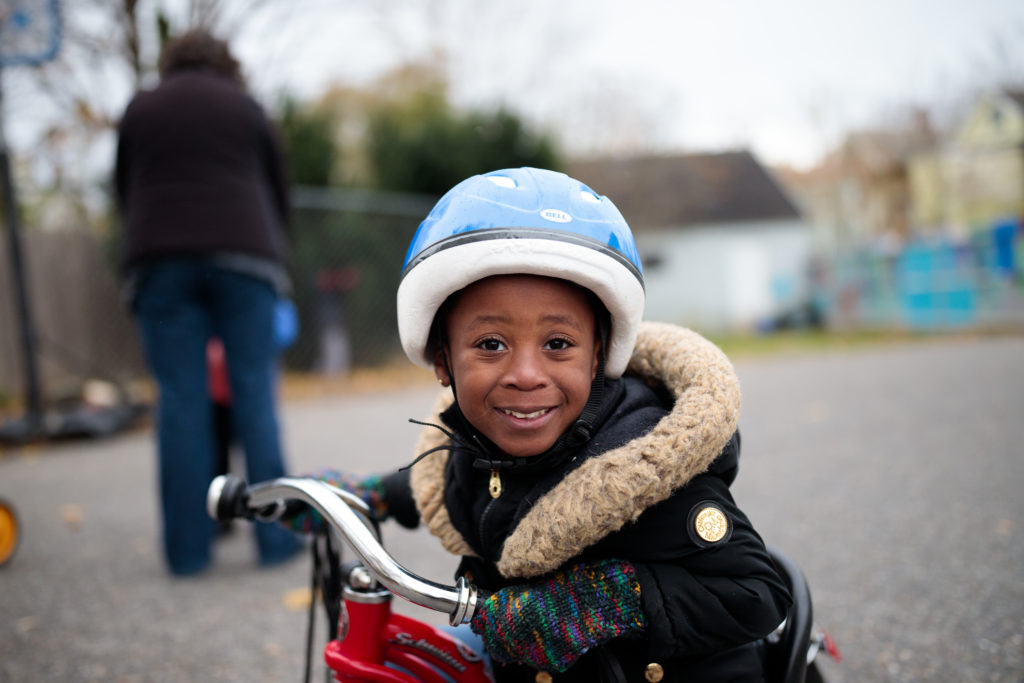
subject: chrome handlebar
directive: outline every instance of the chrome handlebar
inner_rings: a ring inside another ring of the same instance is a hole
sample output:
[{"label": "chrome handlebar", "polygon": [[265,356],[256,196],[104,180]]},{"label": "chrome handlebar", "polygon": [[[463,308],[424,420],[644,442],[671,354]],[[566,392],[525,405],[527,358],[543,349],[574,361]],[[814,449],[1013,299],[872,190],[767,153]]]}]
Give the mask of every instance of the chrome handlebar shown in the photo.
[{"label": "chrome handlebar", "polygon": [[[266,522],[276,519],[284,512],[286,500],[299,500],[313,507],[343,538],[374,577],[388,590],[417,605],[448,614],[452,626],[468,622],[475,613],[478,597],[478,590],[461,576],[455,586],[443,585],[420,577],[401,566],[383,547],[376,533],[362,519],[369,519],[369,508],[361,499],[347,492],[317,480],[302,478],[279,478],[249,486],[244,489],[244,508]],[[222,498],[230,487],[228,478],[222,475],[212,481],[208,491],[207,508],[212,518],[222,518],[226,505]]]}]

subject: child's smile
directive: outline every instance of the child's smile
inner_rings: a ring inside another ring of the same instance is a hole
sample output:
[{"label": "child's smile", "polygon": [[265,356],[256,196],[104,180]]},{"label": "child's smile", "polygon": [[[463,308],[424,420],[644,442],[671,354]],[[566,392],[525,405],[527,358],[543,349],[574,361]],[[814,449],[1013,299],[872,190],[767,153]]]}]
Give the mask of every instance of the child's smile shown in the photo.
[{"label": "child's smile", "polygon": [[[597,366],[598,350],[595,328],[595,312],[585,291],[566,281],[539,276],[513,275],[491,277],[474,283],[461,292],[447,316],[447,352],[458,400],[464,416],[508,456],[530,456],[545,452],[580,415],[586,403]],[[434,365],[439,377],[448,378],[440,353]]]}]

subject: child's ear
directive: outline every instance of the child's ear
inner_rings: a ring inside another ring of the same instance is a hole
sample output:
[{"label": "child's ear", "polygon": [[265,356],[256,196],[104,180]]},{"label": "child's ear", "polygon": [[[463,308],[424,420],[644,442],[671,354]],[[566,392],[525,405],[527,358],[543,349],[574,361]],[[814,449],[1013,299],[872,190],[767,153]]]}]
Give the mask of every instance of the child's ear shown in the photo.
[{"label": "child's ear", "polygon": [[445,365],[444,358],[444,350],[439,347],[435,353],[433,362],[435,375],[438,381],[442,386],[446,387],[450,385],[450,378]]},{"label": "child's ear", "polygon": [[600,357],[603,352],[602,343],[600,339],[595,342],[592,364],[592,371],[591,380],[596,378],[597,371]]}]

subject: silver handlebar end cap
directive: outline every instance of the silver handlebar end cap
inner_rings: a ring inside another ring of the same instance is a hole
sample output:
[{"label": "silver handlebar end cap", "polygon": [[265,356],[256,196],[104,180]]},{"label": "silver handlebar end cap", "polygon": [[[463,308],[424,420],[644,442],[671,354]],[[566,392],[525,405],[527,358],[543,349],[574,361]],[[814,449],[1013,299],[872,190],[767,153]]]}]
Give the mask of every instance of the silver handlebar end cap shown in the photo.
[{"label": "silver handlebar end cap", "polygon": [[475,614],[477,606],[477,599],[478,593],[476,587],[467,581],[465,577],[459,577],[456,583],[455,588],[457,595],[456,603],[455,607],[450,615],[450,625],[455,626],[469,622]]},{"label": "silver handlebar end cap", "polygon": [[208,490],[206,504],[207,513],[214,520],[218,519],[217,509],[226,481],[226,475],[219,475],[211,481]]}]

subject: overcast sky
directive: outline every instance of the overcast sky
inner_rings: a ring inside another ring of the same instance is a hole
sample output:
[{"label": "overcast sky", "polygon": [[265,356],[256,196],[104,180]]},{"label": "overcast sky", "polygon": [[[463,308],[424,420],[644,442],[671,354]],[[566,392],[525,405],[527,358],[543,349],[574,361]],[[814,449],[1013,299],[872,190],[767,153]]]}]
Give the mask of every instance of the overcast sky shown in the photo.
[{"label": "overcast sky", "polygon": [[[233,40],[255,94],[271,105],[283,91],[313,98],[332,83],[364,84],[401,62],[421,60],[437,48],[443,49],[453,98],[460,105],[489,106],[502,103],[558,135],[569,152],[708,151],[749,147],[765,162],[810,166],[848,130],[889,120],[915,103],[948,111],[967,96],[1012,78],[1024,79],[1024,0],[519,0],[515,3],[457,0],[224,0],[241,31]],[[18,141],[30,137],[20,132],[40,123],[40,110],[24,89],[10,88],[7,127]],[[100,82],[97,87],[118,111],[131,94],[127,83]],[[144,9],[182,7],[182,0],[140,0]]]},{"label": "overcast sky", "polygon": [[569,147],[583,150],[655,148],[701,151],[749,146],[767,162],[809,165],[848,128],[884,121],[914,104],[948,107],[966,95],[1009,78],[1024,79],[1024,1],[1010,0],[595,0],[521,0],[515,3],[392,0],[387,11],[368,9],[379,3],[298,0],[287,18],[271,13],[249,27],[237,47],[250,68],[254,86],[268,93],[285,86],[302,95],[313,95],[332,82],[362,82],[401,61],[422,56],[433,46],[446,48],[453,97],[462,104],[483,105],[504,102],[543,125],[559,128]]}]

